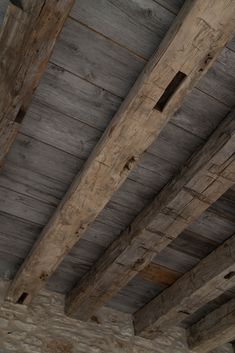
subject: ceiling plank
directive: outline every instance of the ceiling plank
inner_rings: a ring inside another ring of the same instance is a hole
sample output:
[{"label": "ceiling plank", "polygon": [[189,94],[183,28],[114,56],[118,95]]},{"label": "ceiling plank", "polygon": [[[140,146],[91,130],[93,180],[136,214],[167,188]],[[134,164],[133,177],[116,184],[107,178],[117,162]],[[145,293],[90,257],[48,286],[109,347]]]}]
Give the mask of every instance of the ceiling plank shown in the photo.
[{"label": "ceiling plank", "polygon": [[[157,196],[150,206],[140,213],[131,225],[111,245],[100,259],[69,294],[66,303],[67,314],[74,316],[85,321],[98,308],[106,302],[123,287],[161,251],[172,241],[191,223],[196,219],[235,182],[235,111],[232,111],[215,131],[204,145],[189,161],[176,178],[171,181]],[[145,314],[143,319],[144,327],[139,318],[137,325],[137,333],[142,332],[145,326],[149,324],[149,317]]]},{"label": "ceiling plank", "polygon": [[222,345],[235,339],[235,299],[233,299],[228,302],[217,309],[213,311],[207,315],[201,320],[193,325],[188,332],[189,337],[188,340],[190,348],[195,352],[201,353],[205,353],[209,352],[215,348]]},{"label": "ceiling plank", "polygon": [[34,92],[52,52],[55,42],[74,3],[74,0],[24,0],[19,7],[12,4],[8,6],[0,35],[0,141],[0,168],[3,164],[6,156],[16,137]]},{"label": "ceiling plank", "polygon": [[142,154],[156,138],[174,112],[179,108],[184,97],[201,76],[206,72],[233,34],[234,28],[234,15],[235,5],[233,0],[226,0],[226,2],[215,2],[211,0],[188,0],[180,12],[156,53],[151,59],[141,74],[101,139],[91,154],[82,171],[76,178],[53,216],[47,225],[17,274],[10,289],[9,298],[17,302],[23,295],[25,304],[30,302],[46,280],[53,273],[64,257],[77,241],[88,226],[94,220],[110,199],[112,195],[126,178]]},{"label": "ceiling plank", "polygon": [[170,287],[139,310],[134,316],[135,328],[137,334],[144,337],[153,338],[164,328],[179,324],[182,321],[189,315],[195,312],[201,307],[214,299],[235,285],[235,235],[215,250],[190,271],[178,280]]},{"label": "ceiling plank", "polygon": [[158,264],[156,264],[152,262],[143,269],[139,274],[143,279],[156,283],[159,283],[167,286],[171,285],[184,274],[178,272]]}]

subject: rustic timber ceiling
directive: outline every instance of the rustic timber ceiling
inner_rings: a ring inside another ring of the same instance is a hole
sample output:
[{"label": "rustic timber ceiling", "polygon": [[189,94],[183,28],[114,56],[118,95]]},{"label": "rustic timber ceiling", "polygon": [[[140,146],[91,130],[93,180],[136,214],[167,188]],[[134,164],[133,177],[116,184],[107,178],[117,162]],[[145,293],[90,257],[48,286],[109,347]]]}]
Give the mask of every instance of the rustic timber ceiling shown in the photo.
[{"label": "rustic timber ceiling", "polygon": [[[22,9],[5,1],[0,4],[1,33],[0,40],[0,166],[0,277],[12,280],[7,299],[16,303],[29,305],[43,286],[66,295],[65,314],[81,320],[88,320],[101,307],[105,305],[132,314],[137,335],[154,339],[162,330],[179,325],[185,327],[189,334],[189,344],[192,350],[206,352],[235,339],[235,332],[233,320],[235,288],[235,107],[235,4],[233,0],[95,0],[50,0],[42,1],[24,0]],[[224,335],[221,339],[221,328],[214,317],[223,317]]]}]

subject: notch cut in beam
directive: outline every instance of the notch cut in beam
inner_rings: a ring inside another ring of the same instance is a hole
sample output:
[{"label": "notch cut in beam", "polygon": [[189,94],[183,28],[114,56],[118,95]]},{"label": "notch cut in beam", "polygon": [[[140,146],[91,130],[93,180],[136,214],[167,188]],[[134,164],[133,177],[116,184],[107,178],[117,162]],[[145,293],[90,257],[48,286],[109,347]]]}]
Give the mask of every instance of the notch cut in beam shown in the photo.
[{"label": "notch cut in beam", "polygon": [[[66,310],[67,314],[86,321],[95,311],[119,291],[159,253],[172,241],[190,224],[195,220],[235,182],[235,111],[232,111],[219,126],[204,145],[188,162],[182,170],[169,184],[164,187],[151,204],[138,215],[134,221],[111,245],[104,254],[68,295],[66,302]],[[151,319],[157,310],[161,311],[165,303],[160,300],[158,307],[139,314],[136,318],[136,328],[137,334],[141,333],[151,325]]]},{"label": "notch cut in beam", "polygon": [[193,325],[188,331],[188,340],[189,346],[192,351],[196,353],[207,353],[219,346],[224,344],[235,340],[235,299],[233,299],[228,302],[217,309],[211,312],[198,322]]},{"label": "notch cut in beam", "polygon": [[186,75],[180,71],[177,72],[177,73],[168,85],[162,95],[159,99],[154,108],[161,112],[163,111],[167,104],[170,100],[173,95],[177,90],[186,78],[188,76]]},{"label": "notch cut in beam", "polygon": [[[141,155],[157,137],[173,113],[178,109],[189,90],[208,69],[232,36],[234,27],[231,21],[235,6],[234,2],[230,0],[231,6],[222,2],[215,2],[211,0],[188,0],[157,51],[145,68],[121,106],[96,147],[91,154],[82,171],[76,178],[53,216],[47,225],[17,274],[9,291],[9,298],[16,302],[24,291],[28,293],[27,304],[33,298],[45,282],[52,274],[68,252],[75,244],[91,222],[95,219],[115,192],[127,177]],[[178,71],[184,72],[187,77],[173,94],[162,112],[153,108]]]},{"label": "notch cut in beam", "polygon": [[47,63],[51,55],[55,42],[74,3],[74,0],[28,0],[26,1],[14,1],[8,6],[0,36],[0,141],[0,167],[2,166],[9,150],[14,142],[35,90]]}]

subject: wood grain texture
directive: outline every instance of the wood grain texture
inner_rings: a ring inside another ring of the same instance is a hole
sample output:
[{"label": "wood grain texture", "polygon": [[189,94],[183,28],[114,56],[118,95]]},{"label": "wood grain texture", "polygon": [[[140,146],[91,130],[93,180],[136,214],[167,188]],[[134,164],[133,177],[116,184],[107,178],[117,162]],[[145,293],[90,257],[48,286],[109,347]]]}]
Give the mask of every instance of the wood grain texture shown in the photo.
[{"label": "wood grain texture", "polygon": [[[27,293],[27,301],[29,302],[45,281],[55,270],[65,255],[74,245],[90,223],[94,220],[110,198],[112,194],[126,178],[140,156],[158,135],[170,117],[178,108],[187,92],[208,69],[216,58],[232,34],[234,5],[230,2],[215,5],[210,1],[197,0],[196,2],[187,2],[159,49],[150,61],[125,100],[80,174],[74,181],[56,212],[44,230],[40,238],[19,272],[11,288],[10,298],[17,301],[23,292]],[[156,102],[179,70],[185,73],[187,77],[173,95],[163,111],[154,110]],[[198,21],[198,17],[204,19]]]},{"label": "wood grain texture", "polygon": [[107,301],[141,270],[161,251],[172,241],[191,223],[196,219],[218,198],[234,183],[234,143],[235,123],[233,111],[224,121],[212,135],[205,145],[192,157],[176,178],[171,181],[157,196],[150,206],[140,213],[132,223],[107,250],[103,256],[71,292],[67,299],[67,313],[86,320],[96,309]]},{"label": "wood grain texture", "polygon": [[36,2],[31,0],[23,0],[23,10],[13,5],[9,5],[6,13],[0,36],[0,76],[1,76],[0,89],[0,166],[3,164],[5,157],[14,141],[34,92],[52,52],[57,37],[74,3],[74,0],[50,0],[46,1],[40,0]]},{"label": "wood grain texture", "polygon": [[172,1],[168,1],[168,4],[172,3],[174,7],[174,13],[173,13],[158,3],[151,0],[140,1],[132,0],[127,1],[123,0],[98,0],[94,2],[91,0],[77,0],[71,13],[71,17],[80,23],[109,38],[120,46],[126,48],[140,57],[148,60],[160,43],[170,26],[175,16],[178,12],[183,2]]},{"label": "wood grain texture", "polygon": [[233,276],[235,272],[235,236],[233,236],[204,259],[194,268],[186,274],[169,288],[146,305],[135,314],[135,325],[136,333],[147,338],[153,338],[160,331],[167,327],[179,324],[184,318],[197,311],[198,309],[212,300],[228,289],[233,287],[235,282]]},{"label": "wood grain texture", "polygon": [[188,331],[188,340],[190,349],[194,352],[206,353],[209,352],[215,348],[224,344],[225,343],[232,342],[235,338],[235,300],[234,298],[217,309],[213,311],[207,315],[201,320],[192,326]]},{"label": "wood grain texture", "polygon": [[139,276],[140,276],[146,280],[167,285],[171,285],[178,279],[183,275],[179,272],[171,270],[163,266],[155,264],[156,263],[150,263],[150,264],[146,266],[143,270],[139,272]]}]

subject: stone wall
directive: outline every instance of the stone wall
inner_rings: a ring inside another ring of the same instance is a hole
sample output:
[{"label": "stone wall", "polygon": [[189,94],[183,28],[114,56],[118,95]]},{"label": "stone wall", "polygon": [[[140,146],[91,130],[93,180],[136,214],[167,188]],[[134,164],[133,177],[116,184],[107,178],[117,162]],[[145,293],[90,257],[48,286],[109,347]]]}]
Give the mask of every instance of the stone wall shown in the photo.
[{"label": "stone wall", "polygon": [[[64,296],[43,290],[30,307],[4,302],[5,293],[7,289],[8,283],[0,280],[0,353],[10,353],[14,352],[21,353],[187,353],[187,347],[184,330],[180,329],[173,329],[168,334],[163,335],[153,342],[134,336],[131,316],[106,308],[102,309],[90,322],[86,323],[71,319],[64,315]],[[216,353],[232,353],[230,352],[221,350]]]}]

